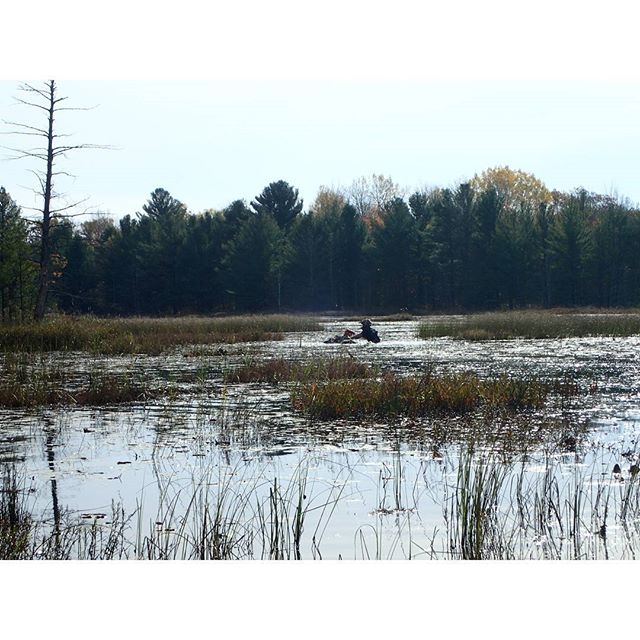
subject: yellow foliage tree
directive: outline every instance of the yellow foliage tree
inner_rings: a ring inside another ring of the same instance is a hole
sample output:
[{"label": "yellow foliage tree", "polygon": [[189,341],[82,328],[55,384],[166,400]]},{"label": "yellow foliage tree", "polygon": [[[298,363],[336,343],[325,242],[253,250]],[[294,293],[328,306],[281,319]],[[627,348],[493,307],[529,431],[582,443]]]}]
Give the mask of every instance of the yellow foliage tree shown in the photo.
[{"label": "yellow foliage tree", "polygon": [[514,170],[506,166],[486,169],[482,174],[476,174],[470,182],[476,192],[480,192],[493,187],[504,202],[504,208],[517,209],[523,206],[536,210],[541,203],[552,203],[552,195],[543,182],[530,173],[519,170]]}]

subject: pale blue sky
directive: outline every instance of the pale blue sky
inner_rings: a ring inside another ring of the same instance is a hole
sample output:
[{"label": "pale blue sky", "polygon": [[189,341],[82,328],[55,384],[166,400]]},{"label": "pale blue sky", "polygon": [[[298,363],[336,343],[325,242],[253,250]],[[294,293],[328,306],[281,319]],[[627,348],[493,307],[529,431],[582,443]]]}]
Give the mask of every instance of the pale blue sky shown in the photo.
[{"label": "pale blue sky", "polygon": [[[161,185],[195,211],[223,207],[236,198],[252,199],[270,181],[284,179],[296,186],[309,206],[321,185],[344,187],[360,176],[381,172],[410,190],[429,185],[449,186],[490,166],[505,165],[533,173],[550,187],[565,190],[580,186],[602,193],[614,192],[640,202],[637,156],[640,142],[640,84],[602,81],[485,80],[417,81],[238,80],[166,81],[59,81],[60,90],[74,106],[98,106],[91,111],[60,114],[59,130],[75,134],[71,141],[113,145],[114,150],[74,152],[59,165],[77,177],[61,185],[72,199],[88,197],[91,207],[118,216],[139,210],[152,189]],[[23,187],[36,186],[29,171],[35,165],[25,160],[0,163],[0,181],[23,206],[33,204],[33,196]],[[14,103],[18,82],[0,82],[0,118],[36,124],[40,113]],[[3,135],[3,144],[25,143]]]},{"label": "pale blue sky", "polygon": [[[272,180],[284,179],[296,186],[308,207],[321,185],[344,186],[361,176],[381,172],[410,190],[428,185],[449,186],[497,164],[534,173],[552,189],[584,188],[640,200],[637,154],[640,145],[640,69],[637,63],[637,22],[634,2],[582,0],[539,0],[535,4],[502,0],[394,0],[325,0],[322,4],[292,0],[181,1],[117,0],[88,13],[82,0],[34,0],[5,7],[0,72],[0,120],[27,120],[35,115],[12,104],[19,80],[59,78],[60,90],[79,106],[99,105],[94,111],[70,113],[60,121],[61,129],[76,134],[72,141],[113,145],[118,150],[78,152],[61,167],[78,177],[62,186],[72,199],[87,197],[93,208],[118,216],[139,210],[154,187],[164,187],[195,211],[223,207],[236,198],[250,200]],[[35,186],[28,162],[0,162],[0,181],[22,205],[34,204],[27,187]],[[0,145],[16,142],[0,135]]]}]

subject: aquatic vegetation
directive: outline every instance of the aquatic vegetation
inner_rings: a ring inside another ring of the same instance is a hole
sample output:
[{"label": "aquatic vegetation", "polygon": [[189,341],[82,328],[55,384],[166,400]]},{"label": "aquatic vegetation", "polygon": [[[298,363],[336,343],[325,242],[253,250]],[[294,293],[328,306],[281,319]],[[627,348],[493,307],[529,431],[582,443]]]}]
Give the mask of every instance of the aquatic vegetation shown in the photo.
[{"label": "aquatic vegetation", "polygon": [[[24,490],[16,483],[15,474],[11,476],[11,492],[6,491],[7,480],[0,501],[0,559],[57,559],[107,560],[116,559],[180,560],[273,559],[302,559],[303,555],[316,558],[321,557],[319,548],[322,532],[333,512],[332,507],[340,496],[340,491],[330,490],[319,495],[309,495],[307,465],[300,463],[290,480],[268,479],[261,474],[247,476],[238,468],[220,471],[218,475],[211,469],[189,488],[173,487],[170,482],[163,488],[155,514],[147,521],[142,505],[128,515],[120,504],[113,503],[109,513],[62,514],[57,522],[39,520],[23,506],[16,510],[16,497]],[[319,512],[307,537],[303,537],[309,511]],[[234,480],[239,475],[244,481],[239,484]]]},{"label": "aquatic vegetation", "polygon": [[374,380],[340,380],[300,385],[293,390],[291,398],[293,407],[312,417],[326,420],[357,417],[422,416],[433,414],[465,414],[480,409],[514,411],[542,408],[551,392],[557,392],[568,397],[578,392],[574,384],[559,382],[551,384],[534,378],[526,379],[502,377],[495,379],[483,379],[472,373],[455,373],[439,374],[429,371],[423,375],[401,376],[394,373],[385,373],[381,378]]},{"label": "aquatic vegetation", "polygon": [[640,552],[640,445],[633,422],[637,413],[636,340],[587,340],[555,344],[551,354],[546,342],[467,343],[437,340],[438,350],[415,339],[415,322],[395,325],[381,347],[332,351],[319,346],[322,335],[290,335],[268,346],[189,345],[158,356],[96,356],[94,352],[0,353],[0,401],[7,397],[0,436],[0,459],[15,470],[0,498],[0,546],[5,557],[44,559],[225,559],[394,558],[515,559],[631,558]]},{"label": "aquatic vegetation", "polygon": [[506,545],[504,528],[498,508],[501,491],[507,475],[507,466],[503,464],[493,464],[480,458],[477,462],[468,449],[466,455],[461,455],[458,467],[455,491],[449,501],[449,511],[445,515],[445,523],[447,524],[449,552],[453,557],[472,560],[485,559],[501,559],[505,557]]},{"label": "aquatic vegetation", "polygon": [[94,367],[81,374],[38,354],[9,354],[2,359],[0,366],[0,408],[34,407],[49,405],[84,406],[89,405],[96,406],[146,400],[169,393],[168,386],[151,385],[143,375],[126,372],[117,373]]},{"label": "aquatic vegetation", "polygon": [[554,311],[510,311],[475,314],[462,317],[456,316],[446,320],[439,319],[420,323],[418,330],[418,337],[425,339],[436,337],[450,337],[467,340],[503,340],[515,338],[527,338],[536,339],[596,336],[630,336],[640,334],[640,313],[608,313],[604,312],[574,313]]},{"label": "aquatic vegetation", "polygon": [[640,481],[632,472],[627,476],[602,474],[600,465],[594,464],[590,470],[579,465],[563,472],[557,459],[550,457],[544,459],[541,469],[533,470],[525,462],[508,464],[503,460],[483,456],[481,452],[463,447],[458,461],[456,483],[451,488],[445,484],[443,513],[447,534],[446,556],[458,559],[605,559],[611,557],[635,557],[640,547],[640,530],[637,523],[640,516]]},{"label": "aquatic vegetation", "polygon": [[0,324],[0,350],[6,352],[85,351],[104,354],[129,354],[138,353],[157,354],[182,345],[230,343],[276,340],[285,332],[320,331],[320,324],[310,317],[289,315],[256,315],[250,316],[207,317],[188,316],[176,318],[100,318],[88,316],[51,316],[39,323]]},{"label": "aquatic vegetation", "polygon": [[18,481],[16,470],[14,466],[5,464],[2,469],[2,485],[0,489],[0,560],[17,560],[30,557],[30,546],[32,542],[33,526],[33,518],[26,504],[24,487]]},{"label": "aquatic vegetation", "polygon": [[374,377],[378,375],[377,369],[350,357],[336,357],[334,358],[314,358],[303,361],[295,361],[285,358],[275,358],[262,361],[250,361],[232,370],[225,372],[224,378],[225,382],[243,383],[254,382],[265,382],[269,383],[315,381],[339,379],[357,379]]}]

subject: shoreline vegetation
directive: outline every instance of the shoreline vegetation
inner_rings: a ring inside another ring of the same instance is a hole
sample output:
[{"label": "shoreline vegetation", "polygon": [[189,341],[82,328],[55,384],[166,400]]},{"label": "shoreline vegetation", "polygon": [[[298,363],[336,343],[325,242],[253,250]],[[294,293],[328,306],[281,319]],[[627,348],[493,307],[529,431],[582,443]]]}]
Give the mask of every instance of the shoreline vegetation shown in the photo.
[{"label": "shoreline vegetation", "polygon": [[533,339],[554,339],[581,337],[628,337],[640,334],[640,314],[637,310],[621,311],[588,309],[583,311],[559,309],[557,310],[524,310],[482,313],[421,322],[418,327],[418,336],[423,339],[446,337],[471,341],[490,340],[503,340],[520,338]]},{"label": "shoreline vegetation", "polygon": [[148,317],[102,318],[91,316],[73,316],[59,315],[51,316],[40,322],[8,324],[0,324],[0,352],[15,352],[83,351],[105,355],[128,354],[142,354],[157,355],[175,347],[190,345],[227,344],[281,339],[285,332],[321,331],[321,324],[311,316],[273,314],[213,317],[188,316],[180,317]]},{"label": "shoreline vegetation", "polygon": [[[322,314],[276,314],[209,316],[126,317],[111,318],[88,315],[75,316],[55,314],[40,322],[18,323],[0,323],[0,353],[74,351],[105,355],[122,355],[137,354],[158,355],[177,347],[273,341],[282,339],[285,332],[322,332]],[[464,314],[412,313],[405,312],[385,315],[368,314],[339,316],[331,314],[333,320],[343,320],[347,325],[368,316],[376,323],[418,321],[418,337],[425,339],[436,337],[450,337],[468,340],[527,338],[538,339],[576,337],[621,337],[640,335],[640,311],[636,309],[559,308],[544,310],[520,310]]]}]

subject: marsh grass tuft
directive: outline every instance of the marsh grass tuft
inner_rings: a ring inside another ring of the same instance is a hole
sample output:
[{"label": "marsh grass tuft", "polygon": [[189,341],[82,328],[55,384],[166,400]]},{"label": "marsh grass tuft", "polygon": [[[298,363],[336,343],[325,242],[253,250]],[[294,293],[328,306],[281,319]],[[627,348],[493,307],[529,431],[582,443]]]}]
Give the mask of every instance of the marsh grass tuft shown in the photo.
[{"label": "marsh grass tuft", "polygon": [[134,318],[112,319],[83,316],[52,316],[39,323],[11,324],[0,324],[0,351],[9,352],[85,351],[104,354],[128,354],[137,353],[158,354],[178,346],[277,340],[286,332],[316,331],[321,329],[318,322],[309,317],[289,315],[257,315],[253,316],[159,318]]},{"label": "marsh grass tuft", "polygon": [[463,317],[454,317],[446,321],[439,320],[431,322],[424,322],[419,325],[418,336],[424,339],[436,337],[450,337],[472,341],[487,340],[503,340],[515,338],[541,339],[598,336],[622,337],[640,334],[640,313],[578,313],[543,311],[511,311],[476,314]]},{"label": "marsh grass tuft", "polygon": [[477,462],[472,452],[462,455],[458,467],[456,489],[450,502],[450,513],[445,515],[449,533],[449,549],[454,557],[475,560],[504,558],[507,545],[505,544],[504,523],[500,520],[499,505],[502,488],[507,476],[507,465],[485,460],[480,457]]},{"label": "marsh grass tuft", "polygon": [[4,464],[2,470],[2,485],[0,489],[0,560],[16,560],[29,557],[33,530],[33,521],[25,500],[25,491],[18,481],[15,466]]},{"label": "marsh grass tuft", "polygon": [[165,394],[167,389],[151,388],[143,376],[127,373],[115,373],[96,368],[81,376],[61,364],[54,363],[40,354],[6,354],[0,365],[0,408],[28,408],[46,405],[57,405],[76,406],[116,404],[150,399]]},{"label": "marsh grass tuft", "polygon": [[294,408],[304,412],[311,417],[327,420],[343,418],[404,416],[417,417],[433,414],[466,414],[482,408],[494,411],[518,411],[541,408],[552,391],[566,397],[577,394],[577,387],[571,383],[549,383],[536,379],[517,379],[502,377],[495,379],[482,379],[472,373],[460,373],[438,374],[428,371],[425,375],[403,377],[393,373],[387,373],[377,380],[341,380],[302,384],[292,391],[292,403]]}]

